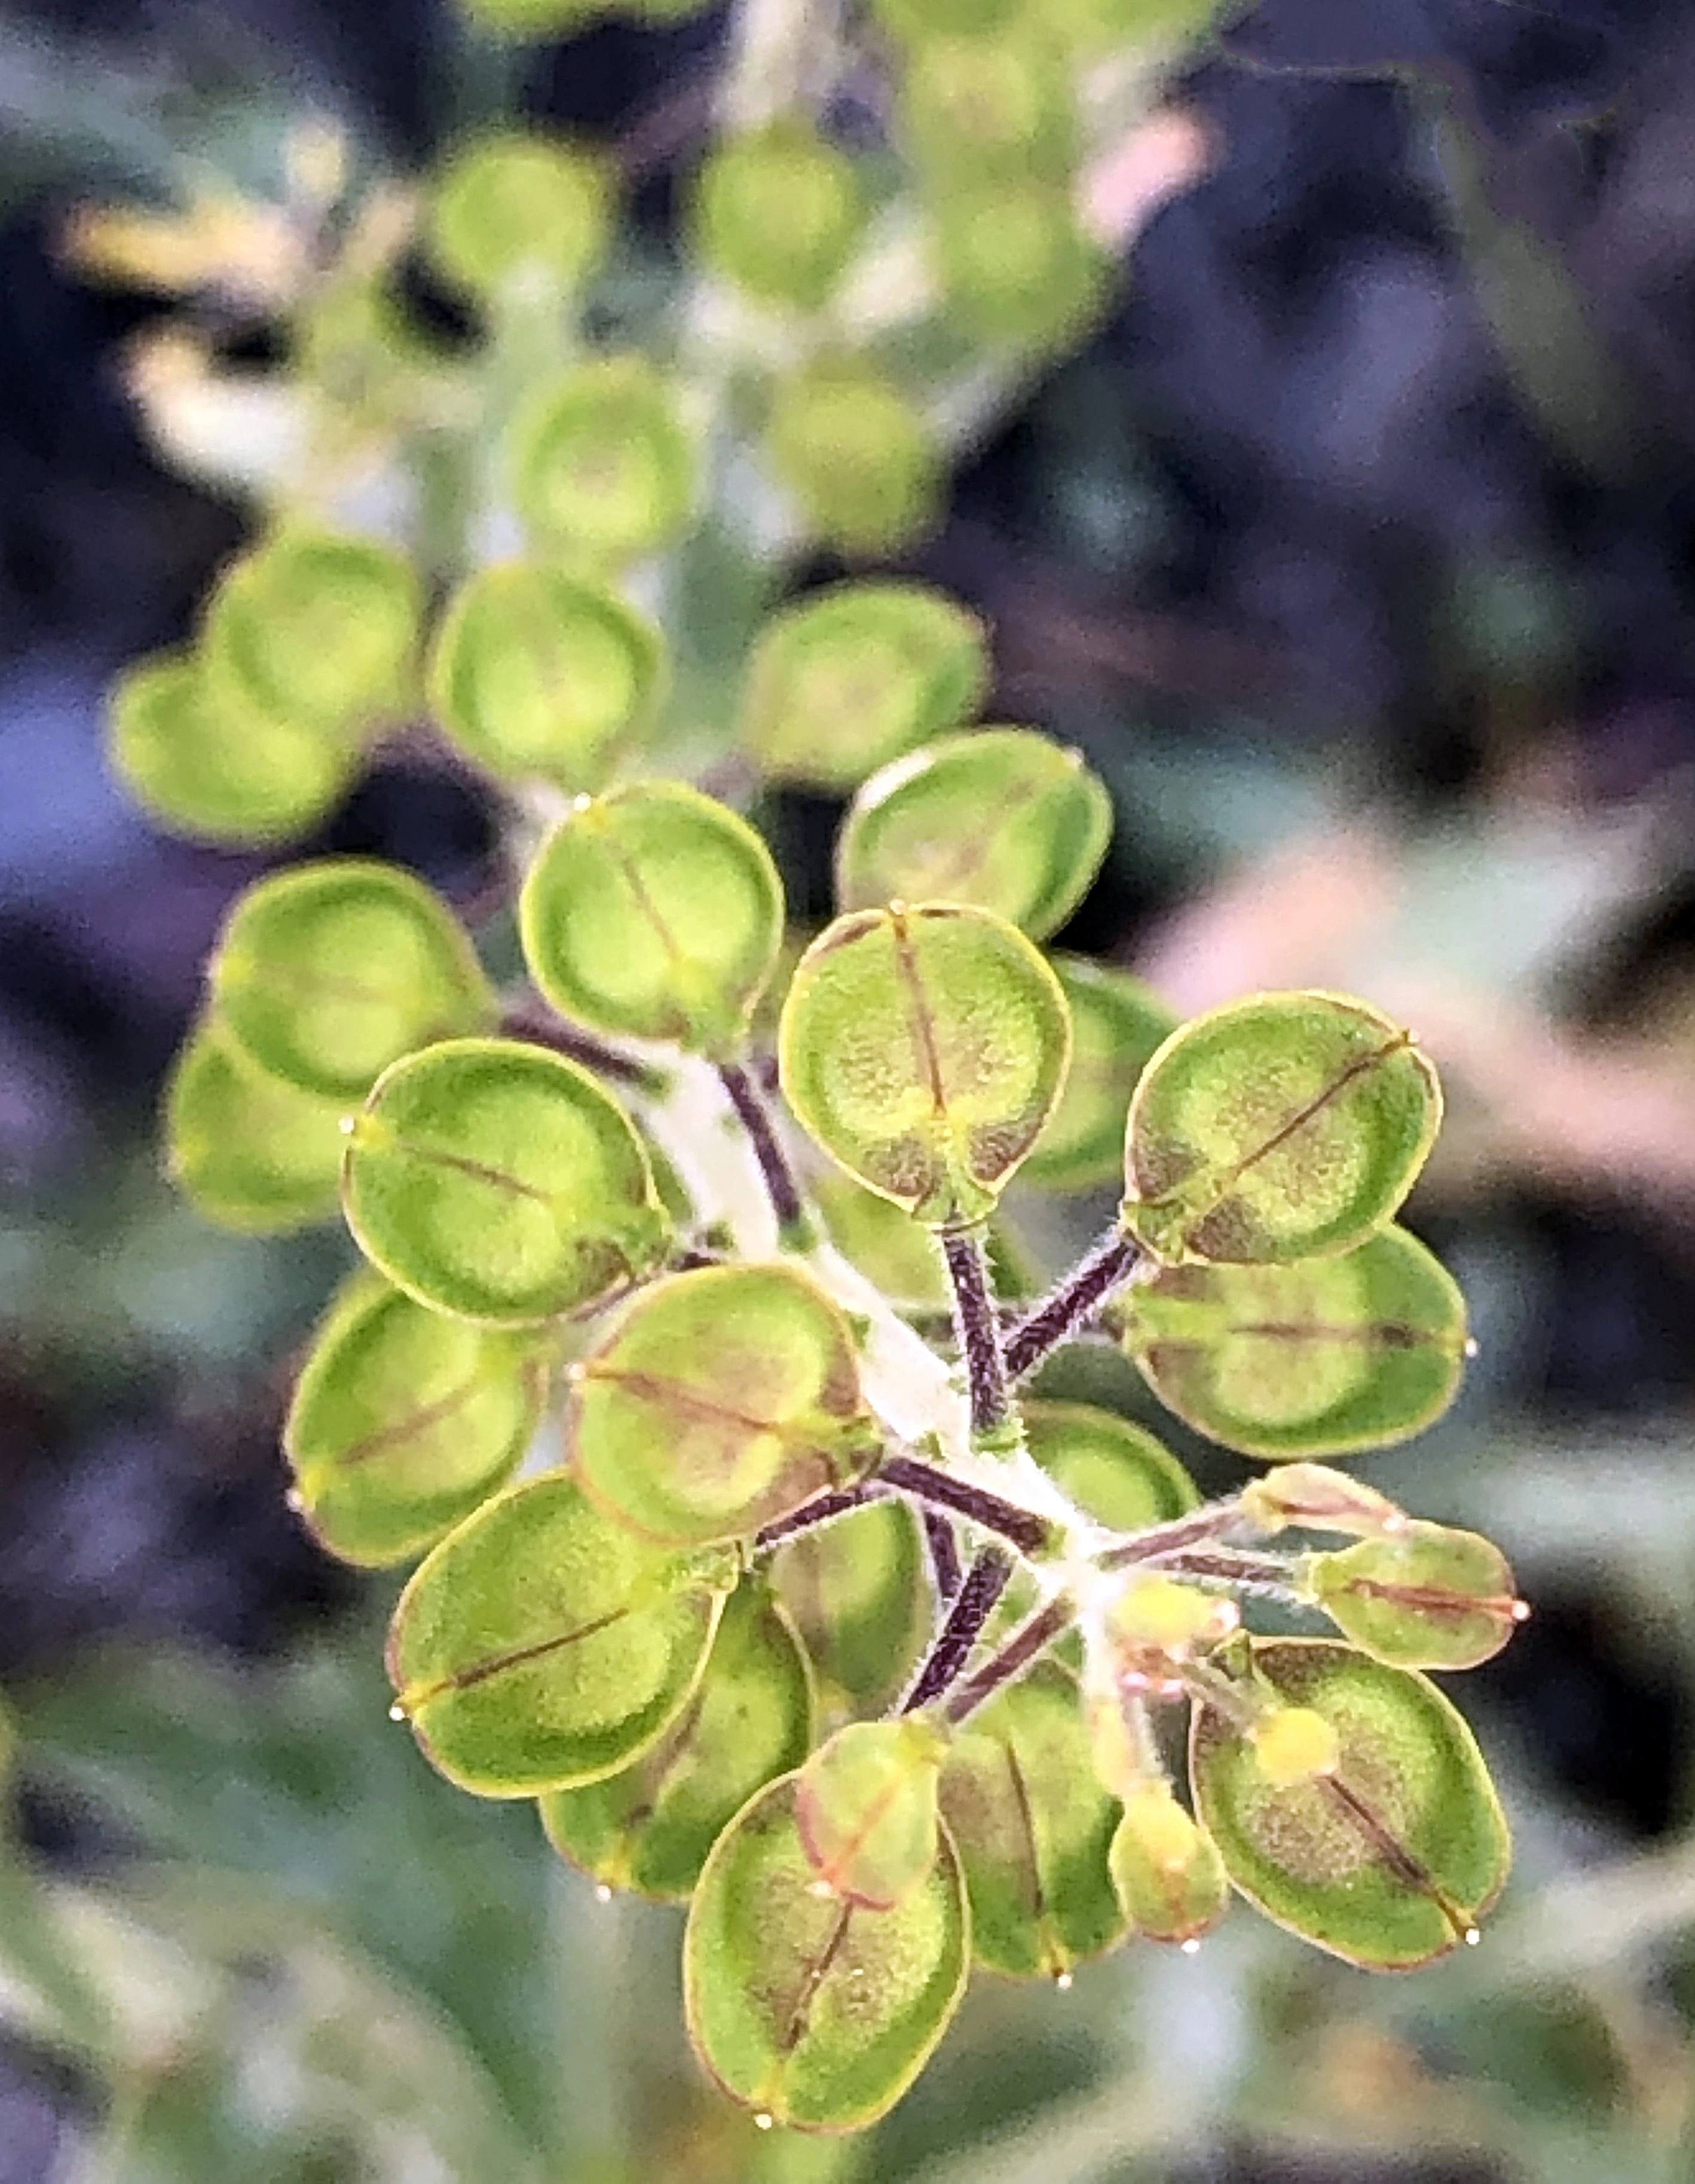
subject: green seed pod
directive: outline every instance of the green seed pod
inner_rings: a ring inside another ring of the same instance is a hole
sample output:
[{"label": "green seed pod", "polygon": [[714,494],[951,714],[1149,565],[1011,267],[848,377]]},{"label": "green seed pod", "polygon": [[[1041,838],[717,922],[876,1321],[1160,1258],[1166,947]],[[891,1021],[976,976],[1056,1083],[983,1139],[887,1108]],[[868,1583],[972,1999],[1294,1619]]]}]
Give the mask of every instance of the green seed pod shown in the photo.
[{"label": "green seed pod", "polygon": [[900,1310],[946,1313],[951,1307],[951,1290],[932,1234],[901,1209],[833,1168],[812,1178],[811,1191],[833,1244]]},{"label": "green seed pod", "polygon": [[1082,1403],[1026,1400],[1021,1406],[1030,1453],[1074,1503],[1096,1522],[1119,1531],[1135,1531],[1171,1519],[1197,1506],[1201,1496],[1186,1471],[1154,1435],[1122,1417]]},{"label": "green seed pod", "polygon": [[215,1022],[203,1022],[191,1034],[175,1065],[164,1098],[166,1170],[198,1212],[219,1226],[248,1234],[279,1234],[334,1218],[344,1138],[342,1106],[314,1098],[257,1070]]},{"label": "green seed pod", "polygon": [[1013,928],[984,911],[939,905],[856,913],[837,920],[810,946],[796,970],[779,1023],[779,1064],[784,1093],[796,1117],[828,1156],[859,1181],[934,1226],[983,1220],[1057,1103],[1069,1061],[1069,1023],[1061,987],[1037,950]]},{"label": "green seed pod", "polygon": [[535,392],[513,427],[514,492],[519,515],[539,542],[583,566],[616,566],[652,554],[672,542],[689,523],[695,492],[696,455],[671,391],[645,357],[627,354],[583,362]]},{"label": "green seed pod", "polygon": [[577,805],[544,842],[521,889],[519,921],[526,960],[538,987],[564,1016],[611,1036],[672,1041],[694,1050],[724,1056],[739,1049],[776,963],[783,937],[783,887],[770,853],[754,829],[730,809],[679,782],[642,783]]},{"label": "green seed pod", "polygon": [[1023,1178],[1048,1189],[1069,1190],[1090,1188],[1114,1179],[1122,1168],[1125,1117],[1136,1084],[1151,1056],[1175,1028],[1177,1018],[1166,1003],[1139,978],[1082,957],[1060,955],[1050,958],[1071,1011],[1073,1039],[1072,1066],[1060,1103],[1024,1164]]},{"label": "green seed pod", "polygon": [[1223,11],[1224,0],[1050,0],[1043,16],[1044,28],[1084,55],[1113,48],[1152,47],[1184,48],[1194,43]]},{"label": "green seed pod", "polygon": [[1380,1493],[1343,1474],[1312,1462],[1296,1460],[1251,1482],[1241,1496],[1243,1516],[1260,1531],[1272,1535],[1289,1526],[1369,1538],[1401,1530],[1409,1521],[1399,1507]]},{"label": "green seed pod", "polygon": [[962,180],[975,187],[1008,177],[1058,185],[1068,181],[1076,161],[1076,129],[1072,96],[1061,57],[1050,41],[1034,31],[1022,35],[928,36],[912,52],[900,84],[900,113],[904,136],[919,168],[938,181]]},{"label": "green seed pod", "polygon": [[873,0],[874,12],[879,22],[896,37],[915,46],[941,35],[983,36],[1000,31],[1016,22],[1025,0]]},{"label": "green seed pod", "polygon": [[1123,1935],[1124,1918],[1113,1885],[1107,1857],[1121,1809],[1098,1780],[1075,1676],[1057,1661],[1047,1659],[1000,1693],[957,1731],[941,1776],[941,1813],[958,1848],[970,1898],[974,1960],[989,1970],[1012,1976],[1068,1977],[1079,1962],[1108,1949]]},{"label": "green seed pod", "polygon": [[431,708],[442,729],[479,766],[505,781],[549,780],[571,791],[599,785],[616,758],[644,733],[658,710],[667,677],[663,640],[656,626],[608,588],[546,561],[527,560],[491,566],[472,574],[455,592],[432,639],[427,677]]},{"label": "green seed pod", "polygon": [[367,538],[292,526],[263,542],[226,567],[206,606],[202,653],[210,701],[305,724],[329,735],[355,731],[404,710],[410,699],[422,616],[421,583],[416,570],[395,549]]},{"label": "green seed pod", "polygon": [[703,1670],[724,1600],[738,1580],[734,1558],[716,1553],[679,1558],[651,1546],[596,1509],[572,1477],[555,1473],[508,1490],[460,1524],[424,1560],[403,1591],[391,1625],[387,1661],[398,1713],[410,1720],[423,1752],[445,1776],[477,1794],[499,1797],[532,1795],[594,1780],[626,1767],[660,1737],[688,1704]]},{"label": "green seed pod", "polygon": [[495,1000],[467,933],[446,904],[422,883],[393,866],[367,860],[330,859],[296,866],[258,882],[239,897],[226,921],[207,972],[211,1000],[221,1025],[259,1067],[306,1092],[347,1103],[361,1099],[381,1069],[408,1051],[452,1034],[480,1028],[493,1017]]},{"label": "green seed pod", "polygon": [[669,1234],[640,1139],[619,1104],[585,1071],[549,1050],[507,1039],[448,1040],[394,1063],[378,1080],[352,1127],[342,1183],[345,1216],[362,1251],[397,1286],[436,1310],[489,1323],[524,1323],[583,1311],[644,1277],[661,1259]]},{"label": "green seed pod", "polygon": [[543,1822],[555,1849],[602,1885],[668,1901],[685,1900],[696,1884],[712,1845],[745,1802],[764,1785],[801,1764],[811,1740],[813,1702],[806,1657],[787,1613],[760,1583],[745,1578],[727,1602],[701,1681],[677,1721],[631,1766],[594,1783],[550,1794],[540,1802]]},{"label": "green seed pod", "polygon": [[1215,1844],[1177,1801],[1165,1781],[1147,1781],[1129,1791],[1109,1852],[1110,1870],[1123,1912],[1132,1929],[1141,1937],[1191,1948],[1220,1921],[1229,1906],[1229,1883]]},{"label": "green seed pod", "polygon": [[722,141],[711,151],[699,176],[693,209],[696,250],[707,265],[760,302],[813,312],[822,306],[845,267],[864,227],[866,208],[859,170],[853,159],[791,115]]},{"label": "green seed pod", "polygon": [[841,583],[791,602],[766,622],[750,656],[740,704],[740,737],[765,772],[774,778],[845,791],[874,770],[929,738],[954,728],[974,712],[990,684],[990,666],[984,625],[939,591],[914,582],[867,579]]},{"label": "green seed pod", "polygon": [[779,2125],[800,2130],[850,2131],[873,2123],[909,2086],[939,2041],[962,1997],[968,1968],[968,1914],[958,1860],[944,1829],[929,1875],[896,1907],[883,1911],[856,1906],[819,1888],[796,1821],[797,1777],[786,1777],[759,1792],[717,1841],[692,1901],[683,1945],[685,2008],[690,2036],[707,2071],[729,2097]]},{"label": "green seed pod", "polygon": [[1475,1533],[1424,1522],[1405,1521],[1391,1533],[1362,1540],[1349,1549],[1312,1557],[1305,1574],[1312,1596],[1352,1642],[1374,1658],[1401,1668],[1455,1670],[1475,1667],[1499,1652],[1530,1611],[1515,1595],[1511,1568],[1498,1547]]},{"label": "green seed pod", "polygon": [[1439,1125],[1441,1101],[1435,1070],[1406,1033],[1363,1003],[1324,993],[1297,992],[1263,995],[1218,1008],[1182,1026],[1152,1057],[1137,1088],[1127,1126],[1125,1223],[1152,1253],[1168,1262],[1196,1259],[1241,1263],[1281,1263],[1348,1251],[1391,1219],[1425,1163]]},{"label": "green seed pod", "polygon": [[1107,292],[1109,260],[1079,226],[1070,189],[1062,181],[1009,175],[992,182],[948,187],[932,208],[930,215],[945,292],[953,315],[967,334],[992,346],[1051,353],[1080,339],[1099,312]]},{"label": "green seed pod", "polygon": [[300,835],[321,820],[344,793],[357,766],[357,750],[297,719],[270,716],[212,698],[198,655],[173,652],[151,655],[129,666],[114,687],[109,701],[109,759],[127,789],[149,816],[174,832],[225,846],[262,846]]},{"label": "green seed pod", "polygon": [[1249,1733],[1209,1705],[1195,1711],[1190,1763],[1198,1816],[1214,1840],[1234,1885],[1269,1917],[1327,1951],[1367,1969],[1411,1969],[1476,1937],[1477,1922],[1501,1892],[1510,1858],[1506,1824],[1475,1739],[1458,1711],[1424,1676],[1369,1660],[1349,1646],[1321,1640],[1252,1641],[1252,1675],[1258,1691],[1319,1715],[1334,1729],[1339,1756],[1335,1770],[1283,1785],[1269,1780]]},{"label": "green seed pod", "polygon": [[457,0],[472,22],[494,36],[519,42],[562,38],[604,19],[611,11],[610,0]]},{"label": "green seed pod", "polygon": [[880,1432],[861,1396],[852,1332],[839,1307],[810,1276],[789,1264],[714,1266],[666,1277],[647,1288],[626,1307],[607,1340],[574,1370],[566,1437],[584,1486],[606,1509],[645,1535],[676,1545],[741,1540],[815,1497],[861,1476],[880,1449]]},{"label": "green seed pod", "polygon": [[823,1885],[847,1903],[887,1910],[904,1900],[925,1881],[935,1864],[938,1841],[938,1781],[949,1738],[936,1722],[912,1713],[889,1721],[850,1723],[835,1732],[800,1768],[795,1788],[795,1816],[806,1857]]},{"label": "green seed pod", "polygon": [[845,911],[902,900],[960,903],[993,911],[1039,941],[1057,928],[1083,900],[1105,856],[1113,824],[1111,800],[1103,785],[1078,753],[1032,730],[1011,727],[976,728],[939,738],[886,766],[865,782],[849,808],[835,850],[838,900]]},{"label": "green seed pod", "polygon": [[820,362],[782,379],[773,390],[765,443],[774,473],[792,495],[811,535],[850,556],[874,558],[909,544],[934,527],[940,505],[941,469],[934,439],[921,412],[906,393],[870,365],[856,359]]},{"label": "green seed pod", "polygon": [[1268,1459],[1343,1453],[1408,1439],[1441,1415],[1457,1392],[1468,1344],[1464,1299],[1439,1261],[1406,1231],[1391,1226],[1341,1256],[1288,1266],[1190,1266],[1169,1268],[1124,1294],[1124,1347],[1163,1403],[1200,1432],[1241,1452]]},{"label": "green seed pod", "polygon": [[598,270],[611,240],[615,216],[611,180],[605,160],[585,148],[517,131],[500,131],[479,136],[457,148],[436,179],[427,213],[425,236],[430,257],[448,279],[471,295],[488,299],[526,286],[551,296],[575,287]]},{"label": "green seed pod", "polygon": [[906,1685],[929,1634],[934,1607],[916,1518],[906,1502],[890,1498],[852,1511],[782,1545],[772,1559],[772,1575],[778,1596],[797,1624],[817,1675],[821,1716],[828,1724],[854,1714],[872,1714],[885,1709]]},{"label": "green seed pod", "polygon": [[301,1513],[328,1550],[349,1563],[373,1567],[392,1564],[425,1549],[503,1486],[516,1468],[540,1424],[549,1377],[548,1361],[531,1339],[454,1321],[429,1311],[368,1273],[354,1276],[322,1320],[297,1382],[283,1434]]}]

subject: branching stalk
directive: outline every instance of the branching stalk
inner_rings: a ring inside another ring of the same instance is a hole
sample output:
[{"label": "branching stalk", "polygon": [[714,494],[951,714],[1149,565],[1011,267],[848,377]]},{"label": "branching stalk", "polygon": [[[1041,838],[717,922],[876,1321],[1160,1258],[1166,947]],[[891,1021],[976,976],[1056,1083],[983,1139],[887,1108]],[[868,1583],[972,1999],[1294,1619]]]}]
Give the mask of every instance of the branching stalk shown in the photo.
[{"label": "branching stalk", "polygon": [[1012,1571],[1012,1557],[997,1545],[981,1549],[964,1579],[950,1612],[899,1711],[912,1713],[939,1698],[958,1679]]},{"label": "branching stalk", "polygon": [[783,1143],[778,1122],[753,1073],[739,1062],[726,1061],[716,1064],[718,1075],[737,1116],[745,1131],[770,1196],[778,1227],[779,1240],[784,1248],[798,1251],[808,1251],[816,1240],[816,1227]]},{"label": "branching stalk", "polygon": [[1045,1604],[1014,1631],[1003,1646],[974,1672],[955,1685],[942,1709],[947,1719],[956,1725],[1023,1673],[1068,1627],[1075,1614],[1074,1604],[1062,1593]]},{"label": "branching stalk", "polygon": [[980,1228],[943,1229],[939,1240],[953,1296],[955,1326],[967,1376],[973,1445],[1001,1451],[1016,1430],[1001,1329],[990,1284],[988,1261]]},{"label": "branching stalk", "polygon": [[878,1476],[882,1484],[904,1490],[920,1502],[957,1514],[999,1535],[1024,1555],[1043,1554],[1053,1542],[1049,1520],[974,1484],[956,1478],[917,1458],[892,1456],[879,1467]]},{"label": "branching stalk", "polygon": [[1006,1376],[1014,1384],[1028,1376],[1100,1308],[1109,1295],[1133,1275],[1144,1259],[1140,1247],[1116,1224],[1040,1305],[1012,1329],[1005,1340],[1004,1362]]}]

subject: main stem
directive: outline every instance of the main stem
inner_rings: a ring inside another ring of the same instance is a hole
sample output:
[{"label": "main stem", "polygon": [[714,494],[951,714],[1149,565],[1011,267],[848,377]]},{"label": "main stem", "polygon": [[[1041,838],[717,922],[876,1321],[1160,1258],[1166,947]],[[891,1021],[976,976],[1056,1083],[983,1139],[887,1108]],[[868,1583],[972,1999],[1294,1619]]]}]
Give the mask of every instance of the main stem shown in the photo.
[{"label": "main stem", "polygon": [[910,1713],[938,1699],[958,1679],[1012,1571],[1012,1557],[1001,1547],[992,1545],[982,1548],[967,1573],[950,1612],[900,1710]]}]

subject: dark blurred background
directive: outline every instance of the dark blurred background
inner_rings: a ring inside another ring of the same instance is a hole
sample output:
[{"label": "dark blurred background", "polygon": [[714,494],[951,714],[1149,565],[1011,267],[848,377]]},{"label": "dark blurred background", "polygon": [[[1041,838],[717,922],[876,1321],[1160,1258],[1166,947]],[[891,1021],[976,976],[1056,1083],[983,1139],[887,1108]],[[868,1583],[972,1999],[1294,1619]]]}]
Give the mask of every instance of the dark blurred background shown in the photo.
[{"label": "dark blurred background", "polygon": [[[1483,1351],[1457,1414],[1370,1474],[1426,1513],[1488,1529],[1517,1561],[1536,1618],[1463,1696],[1506,1780],[1522,1848],[1497,1958],[1384,1990],[1260,1939],[1220,1942],[1210,1985],[1135,1971],[1098,1990],[1088,2038],[992,1994],[948,2064],[866,2150],[770,2175],[1171,2180],[1171,2184],[1695,2178],[1691,1724],[1695,1676],[1695,9],[1687,0],[1267,0],[1237,18],[1177,90],[1206,128],[1211,168],[1137,237],[1106,324],[969,452],[943,531],[910,562],[985,608],[997,625],[998,708],[1083,742],[1118,800],[1118,846],[1067,939],[1135,963],[1188,1007],[1262,984],[1337,983],[1410,1012],[1452,1079],[1453,1126],[1412,1214],[1466,1286]],[[8,5],[0,14],[0,1680],[22,1723],[21,1830],[58,1874],[189,1892],[90,1944],[136,1957],[137,2014],[181,2065],[181,2128],[119,2128],[112,2086],[15,2007],[0,2038],[0,2184],[506,2176],[466,2117],[536,2118],[596,2099],[587,2016],[634,2025],[641,1997],[566,2010],[538,1998],[543,1973],[581,1998],[664,1942],[565,1910],[526,1815],[469,1808],[382,1736],[375,1633],[393,1586],[331,1567],[288,1515],[275,1441],[288,1362],[338,1261],[332,1242],[240,1243],[199,1225],[157,1174],[155,1107],[221,909],[259,866],[153,833],[102,770],[102,692],[125,660],[178,638],[249,517],[159,463],[123,389],[125,346],[168,300],[79,281],[59,246],[73,205],[161,187],[184,149],[240,167],[244,127],[298,105],[339,114],[369,157],[415,168],[465,111],[457,30],[430,0]],[[661,238],[699,139],[723,21],[712,13],[667,30],[609,24],[513,64],[509,86],[527,111],[640,150],[639,216]],[[367,777],[313,845],[393,856],[466,900],[487,880],[490,821],[464,783],[398,756]],[[751,2176],[764,2155],[672,2094],[677,2175]],[[797,804],[784,829],[797,886],[821,899],[830,811]],[[193,1872],[248,1875],[275,1927],[221,1926]],[[412,2046],[373,2060],[353,2032],[388,2013]],[[432,2122],[414,2081],[477,2083]],[[341,2039],[348,2113],[312,2090]],[[670,2086],[683,2064],[655,2049],[635,2081]],[[402,2140],[370,2141],[390,2092]]]}]

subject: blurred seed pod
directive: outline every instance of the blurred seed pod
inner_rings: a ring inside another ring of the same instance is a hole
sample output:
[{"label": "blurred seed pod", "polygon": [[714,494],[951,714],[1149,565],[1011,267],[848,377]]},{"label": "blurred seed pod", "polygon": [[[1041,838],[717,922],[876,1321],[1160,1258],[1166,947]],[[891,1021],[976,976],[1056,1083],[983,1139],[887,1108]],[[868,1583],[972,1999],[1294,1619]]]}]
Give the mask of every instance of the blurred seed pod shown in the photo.
[{"label": "blurred seed pod", "polygon": [[248,1234],[281,1234],[334,1218],[343,1146],[343,1104],[316,1098],[256,1068],[215,1022],[204,1022],[192,1031],[173,1067],[165,1093],[164,1125],[167,1172],[198,1213],[220,1226]]},{"label": "blurred seed pod", "polygon": [[451,1320],[418,1304],[367,1271],[346,1284],[321,1320],[295,1386],[282,1435],[301,1514],[326,1548],[345,1561],[373,1568],[393,1564],[428,1547],[506,1483],[521,1460],[540,1424],[550,1373],[547,1357],[526,1336]]},{"label": "blurred seed pod", "polygon": [[1023,1179],[1051,1190],[1080,1190],[1112,1181],[1121,1173],[1126,1119],[1131,1098],[1146,1063],[1178,1024],[1175,1012],[1151,988],[1132,975],[1083,957],[1057,954],[1050,959],[1067,999],[1073,1025],[1073,1061],[1061,1101],[1025,1162]]},{"label": "blurred seed pod", "polygon": [[510,443],[513,490],[518,514],[538,544],[588,570],[615,568],[655,553],[672,542],[690,521],[696,489],[696,454],[672,391],[644,356],[622,354],[581,363],[534,390],[513,425]]},{"label": "blurred seed pod", "polygon": [[934,526],[940,508],[941,464],[934,437],[917,405],[895,384],[867,363],[849,359],[819,363],[781,380],[772,391],[765,443],[773,473],[790,493],[811,534],[851,556],[876,556],[909,544]]},{"label": "blurred seed pod", "polygon": [[956,902],[992,911],[1040,941],[1062,923],[1084,896],[1106,855],[1112,825],[1112,803],[1104,786],[1078,752],[1029,728],[992,726],[934,739],[880,769],[863,783],[849,808],[835,849],[838,903],[844,911],[867,910],[894,900]]},{"label": "blurred seed pod", "polygon": [[497,131],[477,136],[455,148],[434,179],[426,215],[425,242],[433,264],[452,283],[475,298],[498,302],[502,295],[530,291],[555,296],[576,287],[598,270],[611,242],[616,214],[611,174],[605,159],[583,146],[519,131]]},{"label": "blurred seed pod", "polygon": [[151,655],[128,667],[112,688],[109,714],[109,755],[114,769],[145,812],[173,832],[224,846],[264,846],[303,834],[323,818],[345,792],[359,764],[359,747],[350,737],[326,734],[304,720],[270,716],[211,694],[198,654],[175,651]]},{"label": "blurred seed pod", "polygon": [[432,710],[443,729],[467,755],[501,781],[549,780],[572,792],[597,788],[614,762],[644,732],[658,710],[667,678],[664,643],[656,626],[609,588],[548,561],[529,560],[493,565],[475,572],[455,590],[431,644],[427,678]]},{"label": "blurred seed pod", "polygon": [[739,706],[740,738],[767,776],[839,790],[852,788],[877,767],[962,722],[979,705],[991,678],[985,632],[978,619],[944,593],[916,582],[866,579],[836,585],[793,601],[767,621],[750,655]]},{"label": "blurred seed pod", "polygon": [[759,303],[815,311],[824,304],[848,263],[864,228],[867,208],[858,167],[853,159],[798,119],[789,115],[719,142],[709,153],[696,182],[693,215],[694,245],[706,266]]}]

